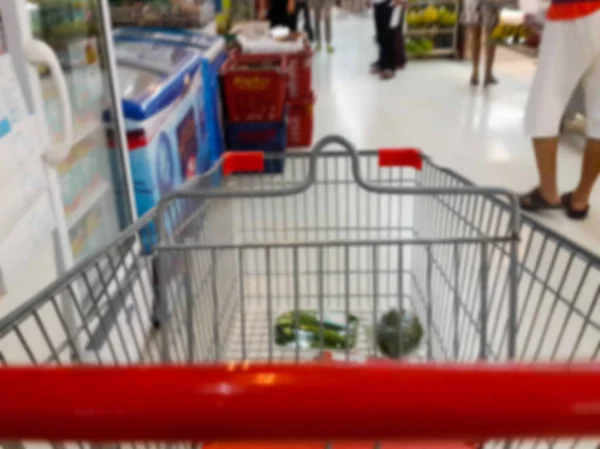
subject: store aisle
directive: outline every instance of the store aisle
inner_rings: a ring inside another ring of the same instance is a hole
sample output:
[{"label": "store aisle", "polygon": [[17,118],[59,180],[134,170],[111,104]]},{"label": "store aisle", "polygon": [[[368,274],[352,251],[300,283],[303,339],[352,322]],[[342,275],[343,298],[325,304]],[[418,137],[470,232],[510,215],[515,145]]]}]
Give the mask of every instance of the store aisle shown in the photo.
[{"label": "store aisle", "polygon": [[[375,58],[372,18],[338,14],[333,27],[336,51],[332,56],[321,52],[314,57],[314,73],[317,98],[315,139],[334,132],[347,137],[360,148],[376,148],[380,146],[418,146],[440,163],[483,185],[502,186],[520,191],[529,190],[536,182],[531,146],[522,129],[524,108],[535,67],[534,61],[505,50],[499,52],[497,71],[500,84],[487,91],[469,86],[470,63],[447,60],[413,61],[391,81],[383,82],[369,74],[368,66]],[[593,251],[600,252],[600,185],[592,196],[590,216],[584,223],[570,221],[557,211],[540,217],[544,223]],[[559,178],[562,191],[573,188],[579,176],[583,139],[580,135],[566,135],[561,144]]]}]

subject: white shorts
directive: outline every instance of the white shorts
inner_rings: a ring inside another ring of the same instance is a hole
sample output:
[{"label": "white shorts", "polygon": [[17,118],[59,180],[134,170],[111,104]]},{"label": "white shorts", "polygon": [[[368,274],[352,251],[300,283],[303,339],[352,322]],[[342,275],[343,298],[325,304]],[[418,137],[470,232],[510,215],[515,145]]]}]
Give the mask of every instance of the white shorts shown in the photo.
[{"label": "white shorts", "polygon": [[556,137],[559,133],[560,125],[566,107],[578,84],[582,83],[585,100],[587,134],[589,138],[600,139],[600,10],[580,19],[564,21],[547,21],[544,27],[538,60],[537,70],[529,97],[525,115],[525,132],[535,138]]}]

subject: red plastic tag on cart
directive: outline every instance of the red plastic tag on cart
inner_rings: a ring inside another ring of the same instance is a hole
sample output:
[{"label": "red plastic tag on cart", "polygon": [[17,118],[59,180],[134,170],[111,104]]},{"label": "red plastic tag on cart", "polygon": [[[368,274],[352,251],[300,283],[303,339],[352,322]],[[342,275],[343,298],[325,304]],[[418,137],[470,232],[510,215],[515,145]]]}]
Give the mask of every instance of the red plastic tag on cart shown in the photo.
[{"label": "red plastic tag on cart", "polygon": [[417,170],[421,170],[423,165],[423,161],[420,150],[416,148],[382,148],[378,150],[378,165],[381,167],[411,167]]},{"label": "red plastic tag on cart", "polygon": [[223,154],[223,165],[222,169],[225,176],[230,174],[250,172],[257,173],[263,172],[265,167],[264,153],[260,151],[244,151],[238,152],[229,150]]}]

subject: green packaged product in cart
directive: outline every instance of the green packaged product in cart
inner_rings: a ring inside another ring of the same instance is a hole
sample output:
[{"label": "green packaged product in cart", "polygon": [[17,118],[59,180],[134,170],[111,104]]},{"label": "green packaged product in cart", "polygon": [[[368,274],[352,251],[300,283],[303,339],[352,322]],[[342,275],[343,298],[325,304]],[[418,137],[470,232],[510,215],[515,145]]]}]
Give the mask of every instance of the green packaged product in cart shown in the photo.
[{"label": "green packaged product in cart", "polygon": [[339,313],[326,313],[321,319],[318,312],[314,310],[302,310],[295,312],[288,312],[279,316],[276,321],[275,328],[275,341],[278,346],[294,346],[298,345],[302,348],[342,349],[353,348],[356,344],[359,320],[356,316]]}]

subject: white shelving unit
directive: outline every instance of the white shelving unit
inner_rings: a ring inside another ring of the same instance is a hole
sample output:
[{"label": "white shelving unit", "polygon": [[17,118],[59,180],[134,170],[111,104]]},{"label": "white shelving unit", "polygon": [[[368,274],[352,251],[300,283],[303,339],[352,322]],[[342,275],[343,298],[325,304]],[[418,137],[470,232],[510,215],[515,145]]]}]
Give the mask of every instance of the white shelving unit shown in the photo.
[{"label": "white shelving unit", "polygon": [[103,196],[111,191],[110,185],[105,179],[96,184],[93,188],[89,190],[73,213],[67,216],[67,224],[70,229],[78,223],[90,210],[94,208],[103,197]]}]

